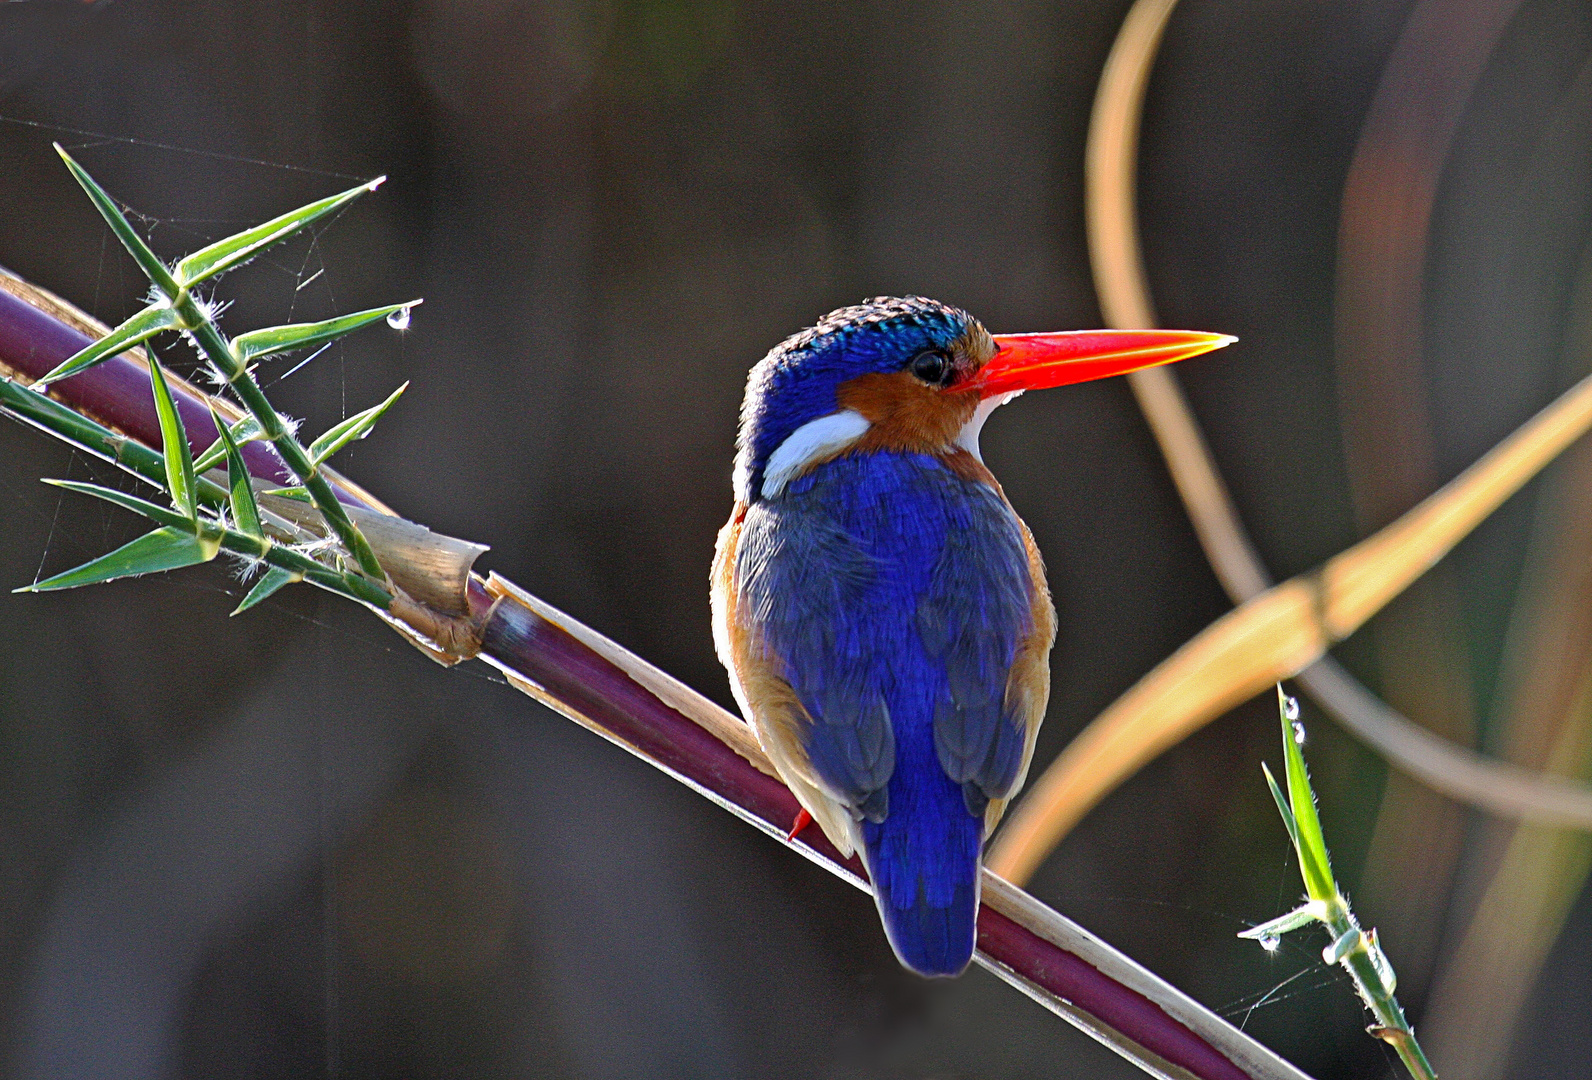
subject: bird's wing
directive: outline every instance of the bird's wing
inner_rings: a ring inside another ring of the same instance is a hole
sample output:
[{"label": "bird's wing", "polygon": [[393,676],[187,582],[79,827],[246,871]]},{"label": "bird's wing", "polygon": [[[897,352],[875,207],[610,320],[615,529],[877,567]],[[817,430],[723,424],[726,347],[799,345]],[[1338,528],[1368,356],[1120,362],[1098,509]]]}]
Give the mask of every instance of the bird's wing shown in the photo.
[{"label": "bird's wing", "polygon": [[896,764],[890,718],[874,667],[859,651],[855,624],[877,572],[874,562],[831,517],[788,506],[772,508],[760,504],[725,528],[715,586],[720,654],[731,670],[743,706],[780,773],[839,847],[854,846],[854,821],[884,814],[884,791]]},{"label": "bird's wing", "polygon": [[1025,523],[1017,519],[1020,526],[1031,586],[1029,598],[1029,631],[1020,641],[1006,683],[1004,697],[1004,716],[1023,732],[1023,745],[1016,774],[1003,791],[988,792],[990,800],[985,813],[985,835],[991,833],[1001,819],[1009,800],[1023,787],[1033,756],[1039,730],[1044,719],[1050,692],[1050,654],[1057,631],[1056,616],[1040,551]]},{"label": "bird's wing", "polygon": [[1021,784],[1048,696],[1048,654],[1054,634],[1054,617],[1037,552],[1026,529],[996,487],[980,486],[967,494],[946,537],[933,573],[917,605],[916,626],[925,648],[945,673],[945,683],[933,709],[934,746],[943,769],[960,785],[970,814],[985,815],[989,828],[998,820],[1005,801]]},{"label": "bird's wing", "polygon": [[[859,800],[836,789],[817,772],[806,748],[815,726],[811,715],[787,677],[787,665],[770,645],[765,627],[770,615],[768,595],[747,596],[739,583],[748,508],[739,505],[719,535],[712,577],[713,621],[717,654],[728,670],[736,700],[782,779],[843,855],[849,856],[860,845],[854,806]],[[767,561],[783,562],[771,551],[766,522],[758,522],[755,514],[748,563],[756,563],[762,573],[778,572]]]}]

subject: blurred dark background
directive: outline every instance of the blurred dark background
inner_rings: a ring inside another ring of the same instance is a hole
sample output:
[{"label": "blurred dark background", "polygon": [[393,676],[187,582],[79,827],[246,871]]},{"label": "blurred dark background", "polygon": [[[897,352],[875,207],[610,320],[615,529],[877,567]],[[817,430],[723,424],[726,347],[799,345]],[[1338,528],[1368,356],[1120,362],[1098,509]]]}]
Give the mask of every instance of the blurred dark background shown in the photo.
[{"label": "blurred dark background", "polygon": [[[143,284],[48,146],[58,138],[129,206],[167,257],[379,172],[391,180],[321,233],[226,278],[231,331],[425,296],[407,333],[367,331],[269,389],[315,431],[412,379],[406,398],[340,465],[404,515],[493,547],[482,561],[727,704],[710,639],[705,586],[714,533],[730,508],[729,463],[744,373],[768,347],[833,307],[882,293],[920,292],[969,308],[996,332],[1097,325],[1082,227],[1082,148],[1097,75],[1126,3],[779,3],[756,0],[426,0],[380,4],[21,0],[0,5],[0,262],[113,324],[135,309]],[[982,972],[930,985],[898,969],[867,899],[475,667],[444,673],[350,607],[303,588],[229,621],[242,587],[221,568],[46,596],[0,595],[0,1070],[15,1077],[1129,1077],[1131,1068]],[[1163,323],[1239,334],[1242,343],[1180,371],[1257,546],[1277,576],[1306,570],[1415,503],[1591,368],[1592,9],[1580,0],[1182,0],[1151,83],[1140,172],[1146,255]],[[1402,781],[1307,706],[1311,758],[1339,871],[1401,973],[1400,995],[1448,1077],[1583,1076],[1592,1046],[1592,924],[1586,839],[1490,823]],[[1323,1079],[1390,1072],[1351,992],[1306,935],[1270,956],[1233,934],[1288,908],[1301,889],[1258,766],[1278,757],[1272,705],[1241,707],[1153,764],[1091,815],[1036,876],[1032,890]],[[1062,620],[1040,765],[1136,678],[1227,608],[1127,388],[1120,380],[1025,398],[986,430],[985,455],[1045,550]],[[1586,774],[1591,538],[1578,448],[1340,653],[1399,708],[1450,736],[1533,766]],[[99,469],[24,427],[0,423],[0,581],[18,587],[133,536],[134,522],[35,483]],[[1547,709],[1533,677],[1567,688]]]}]

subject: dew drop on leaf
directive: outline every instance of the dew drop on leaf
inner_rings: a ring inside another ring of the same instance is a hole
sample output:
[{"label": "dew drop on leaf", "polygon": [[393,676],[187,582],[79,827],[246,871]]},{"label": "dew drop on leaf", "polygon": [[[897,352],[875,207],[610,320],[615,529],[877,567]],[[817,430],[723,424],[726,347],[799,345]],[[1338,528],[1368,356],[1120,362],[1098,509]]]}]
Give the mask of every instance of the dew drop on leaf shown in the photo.
[{"label": "dew drop on leaf", "polygon": [[1292,725],[1293,737],[1296,745],[1303,746],[1306,741],[1306,731],[1303,723],[1297,720],[1293,720]]},{"label": "dew drop on leaf", "polygon": [[1287,695],[1284,699],[1283,708],[1284,716],[1291,721],[1296,721],[1300,714],[1298,699]]},{"label": "dew drop on leaf", "polygon": [[398,330],[404,330],[409,327],[411,316],[411,308],[404,306],[388,314],[386,320],[389,326]]},{"label": "dew drop on leaf", "polygon": [[1267,953],[1273,953],[1277,951],[1280,945],[1280,937],[1273,935],[1266,935],[1258,938],[1258,943]]}]

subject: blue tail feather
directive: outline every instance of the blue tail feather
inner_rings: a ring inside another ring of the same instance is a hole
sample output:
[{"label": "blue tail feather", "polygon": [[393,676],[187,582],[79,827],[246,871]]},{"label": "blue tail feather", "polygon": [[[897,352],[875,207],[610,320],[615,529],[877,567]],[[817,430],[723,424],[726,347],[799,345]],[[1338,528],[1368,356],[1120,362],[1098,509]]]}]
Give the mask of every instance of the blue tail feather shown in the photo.
[{"label": "blue tail feather", "polygon": [[932,791],[909,792],[919,798],[902,798],[907,792],[891,791],[891,811],[882,823],[864,822],[862,830],[866,858],[878,909],[891,945],[902,964],[924,976],[953,976],[962,973],[971,959],[975,944],[983,822],[967,812],[961,788],[942,774],[928,777]]}]

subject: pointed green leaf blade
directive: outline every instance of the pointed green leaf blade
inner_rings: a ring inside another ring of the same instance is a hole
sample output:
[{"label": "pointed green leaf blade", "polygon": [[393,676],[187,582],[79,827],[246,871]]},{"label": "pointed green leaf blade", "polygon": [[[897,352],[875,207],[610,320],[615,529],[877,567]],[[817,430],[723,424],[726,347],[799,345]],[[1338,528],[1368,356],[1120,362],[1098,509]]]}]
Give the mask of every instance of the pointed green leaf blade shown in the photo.
[{"label": "pointed green leaf blade", "polygon": [[282,488],[266,489],[262,494],[288,499],[307,504],[312,504],[313,500],[310,495],[307,488],[303,486],[291,486]]},{"label": "pointed green leaf blade", "polygon": [[175,277],[186,287],[214,276],[245,262],[269,247],[284,240],[362,195],[375,189],[385,180],[384,176],[341,193],[316,201],[210,245],[183,258],[175,266]]},{"label": "pointed green leaf blade", "polygon": [[163,442],[162,446],[169,491],[174,505],[190,520],[196,517],[195,491],[196,487],[194,464],[184,425],[173,401],[162,366],[152,352],[149,356],[151,381]]},{"label": "pointed green leaf blade", "polygon": [[244,598],[231,615],[240,614],[265,600],[286,585],[302,580],[302,575],[276,567],[269,567],[266,572]]},{"label": "pointed green leaf blade", "polygon": [[138,235],[114,201],[66,151],[59,143],[54,143],[55,148],[73,175],[84,189],[112,230],[153,283],[169,298],[175,298],[181,289],[167,268]]},{"label": "pointed green leaf blade", "polygon": [[312,463],[318,464],[325,460],[352,441],[364,438],[380,418],[406,390],[409,383],[405,382],[380,404],[356,414],[334,426],[314,441],[307,450]]},{"label": "pointed green leaf blade", "polygon": [[176,312],[166,303],[162,302],[147,307],[114,329],[106,336],[91,344],[61,363],[37,381],[36,386],[41,392],[46,385],[67,378],[138,345],[166,329],[174,328],[179,322]]},{"label": "pointed green leaf blade", "polygon": [[241,335],[233,340],[233,350],[240,361],[245,363],[262,356],[311,346],[330,341],[400,312],[405,312],[422,303],[421,298],[406,303],[367,310],[315,323],[290,324],[251,331]]},{"label": "pointed green leaf blade", "polygon": [[183,530],[191,534],[196,533],[195,522],[169,509],[128,494],[95,484],[48,478],[41,482],[79,493],[93,496],[133,511],[161,524]]},{"label": "pointed green leaf blade", "polygon": [[1293,719],[1288,715],[1289,699],[1278,684],[1278,691],[1286,767],[1286,778],[1289,802],[1297,828],[1296,846],[1299,852],[1302,873],[1308,895],[1314,900],[1327,900],[1336,897],[1337,891],[1313,793]]},{"label": "pointed green leaf blade", "polygon": [[217,546],[203,542],[192,533],[170,528],[161,528],[136,539],[117,549],[88,563],[17,591],[38,592],[61,590],[128,577],[170,570],[206,562],[215,557]]},{"label": "pointed green leaf blade", "polygon": [[228,465],[229,502],[232,510],[233,522],[237,530],[248,536],[263,537],[260,515],[253,490],[252,479],[236,443],[233,439],[228,428],[211,403],[210,410],[218,432],[219,440],[224,443]]},{"label": "pointed green leaf blade", "polygon": [[[263,435],[257,421],[251,414],[233,423],[229,429],[233,442],[240,447],[246,443],[262,439]],[[201,474],[218,465],[227,457],[227,448],[219,437],[195,461],[194,466],[196,474]]]}]

